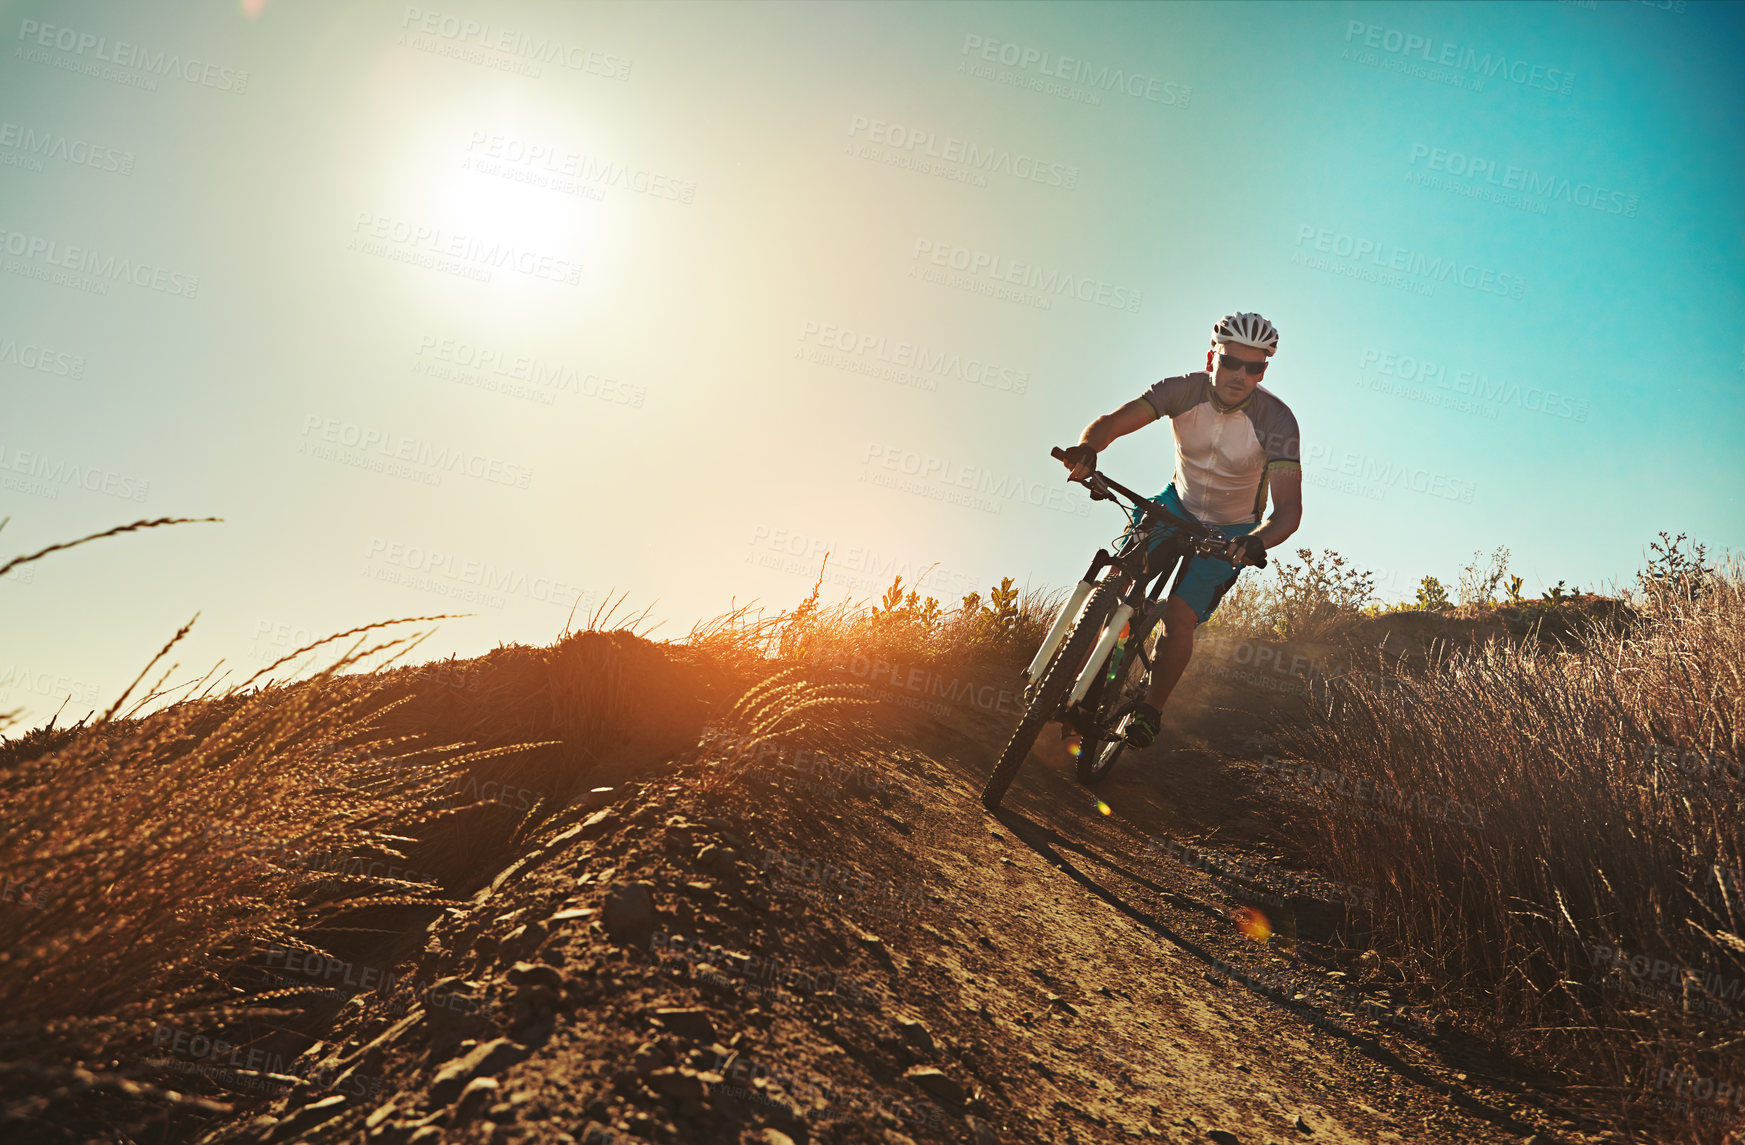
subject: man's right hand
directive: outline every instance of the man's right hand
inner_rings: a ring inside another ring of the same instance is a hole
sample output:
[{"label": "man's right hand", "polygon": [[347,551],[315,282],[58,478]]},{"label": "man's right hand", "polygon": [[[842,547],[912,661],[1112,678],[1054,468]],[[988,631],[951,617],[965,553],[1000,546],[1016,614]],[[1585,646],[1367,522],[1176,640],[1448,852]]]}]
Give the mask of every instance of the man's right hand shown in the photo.
[{"label": "man's right hand", "polygon": [[1069,479],[1078,481],[1089,475],[1095,468],[1097,452],[1086,444],[1080,443],[1063,449],[1063,464],[1070,470]]}]

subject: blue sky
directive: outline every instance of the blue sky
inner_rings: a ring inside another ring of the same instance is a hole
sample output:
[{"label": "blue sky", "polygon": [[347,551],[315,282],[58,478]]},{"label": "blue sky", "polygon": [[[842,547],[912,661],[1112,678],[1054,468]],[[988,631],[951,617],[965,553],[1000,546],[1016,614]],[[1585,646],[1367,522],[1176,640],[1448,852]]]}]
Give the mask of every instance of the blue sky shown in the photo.
[{"label": "blue sky", "polygon": [[[99,711],[183,622],[200,612],[175,678],[196,677],[221,658],[245,675],[304,640],[390,617],[463,612],[420,646],[419,657],[553,639],[569,615],[624,589],[674,637],[735,601],[797,602],[830,549],[829,591],[873,596],[898,572],[949,601],[1008,575],[1034,585],[1067,585],[1121,521],[1064,481],[1047,452],[1164,376],[1199,368],[1212,320],[1233,309],[1265,312],[1283,335],[1267,385],[1295,410],[1304,435],[1307,513],[1290,545],[1338,550],[1399,600],[1428,572],[1451,583],[1474,552],[1507,544],[1528,587],[1628,582],[1659,529],[1737,547],[1745,338],[1739,5],[1722,3],[967,5],[287,5],[189,5],[174,21],[116,4],[0,4],[0,394],[0,549],[13,554],[146,516],[223,516],[59,554],[1,581],[0,709]],[[1107,450],[1104,467],[1129,485],[1161,490],[1174,461],[1166,424]]]}]

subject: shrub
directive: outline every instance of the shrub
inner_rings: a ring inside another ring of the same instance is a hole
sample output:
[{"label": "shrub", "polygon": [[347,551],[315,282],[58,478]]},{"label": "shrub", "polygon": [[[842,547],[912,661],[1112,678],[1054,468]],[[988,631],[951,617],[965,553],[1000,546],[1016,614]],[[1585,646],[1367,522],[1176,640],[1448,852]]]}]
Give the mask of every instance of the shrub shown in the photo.
[{"label": "shrub", "polygon": [[1373,597],[1373,574],[1348,565],[1344,557],[1329,549],[1317,557],[1309,548],[1296,550],[1296,560],[1275,560],[1260,579],[1245,583],[1242,579],[1226,596],[1208,625],[1218,629],[1253,636],[1265,635],[1287,640],[1312,640],[1325,637],[1342,623],[1358,616]]}]

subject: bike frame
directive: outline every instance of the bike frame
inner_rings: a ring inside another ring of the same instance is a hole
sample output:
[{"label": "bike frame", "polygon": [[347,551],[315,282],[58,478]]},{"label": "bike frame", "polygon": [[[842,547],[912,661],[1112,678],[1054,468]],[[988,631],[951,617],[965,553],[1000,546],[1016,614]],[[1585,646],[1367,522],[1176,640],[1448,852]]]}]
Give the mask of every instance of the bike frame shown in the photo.
[{"label": "bike frame", "polygon": [[[1117,570],[1112,576],[1122,579],[1121,602],[1112,615],[1061,708],[1067,714],[1084,701],[1132,616],[1145,614],[1162,595],[1165,584],[1178,579],[1187,559],[1195,555],[1222,559],[1225,540],[1198,522],[1178,515],[1094,470],[1079,482],[1089,489],[1093,499],[1119,501],[1118,495],[1128,497],[1150,528],[1130,525],[1126,541],[1115,555],[1100,548],[1080,582],[1076,586],[1024,675],[1031,682],[1036,681],[1053,657],[1096,583],[1099,574],[1110,568]],[[1148,579],[1144,572],[1150,537],[1158,527],[1171,526],[1185,534],[1188,541],[1172,566],[1159,571],[1148,592],[1144,590]]]}]

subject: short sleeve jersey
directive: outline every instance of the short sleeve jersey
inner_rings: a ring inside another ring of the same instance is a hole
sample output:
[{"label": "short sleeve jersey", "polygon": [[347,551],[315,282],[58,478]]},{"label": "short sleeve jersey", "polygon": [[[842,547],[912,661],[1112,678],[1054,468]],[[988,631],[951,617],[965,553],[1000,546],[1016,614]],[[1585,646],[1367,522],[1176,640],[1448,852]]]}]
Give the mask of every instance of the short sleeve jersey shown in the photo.
[{"label": "short sleeve jersey", "polygon": [[1176,449],[1175,488],[1184,506],[1202,522],[1217,525],[1254,523],[1260,521],[1266,505],[1269,475],[1281,468],[1300,470],[1298,426],[1293,414],[1282,399],[1258,385],[1240,405],[1222,411],[1214,404],[1210,376],[1204,371],[1162,379],[1140,396],[1161,417],[1171,417]]}]

